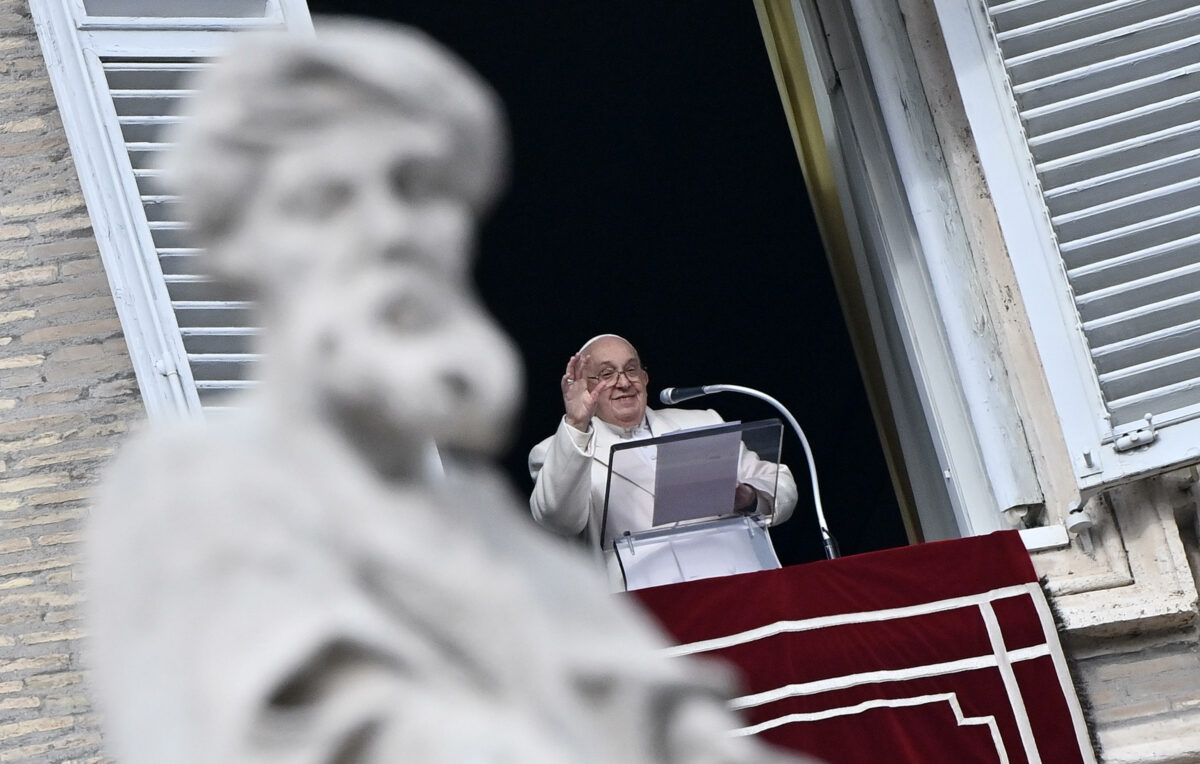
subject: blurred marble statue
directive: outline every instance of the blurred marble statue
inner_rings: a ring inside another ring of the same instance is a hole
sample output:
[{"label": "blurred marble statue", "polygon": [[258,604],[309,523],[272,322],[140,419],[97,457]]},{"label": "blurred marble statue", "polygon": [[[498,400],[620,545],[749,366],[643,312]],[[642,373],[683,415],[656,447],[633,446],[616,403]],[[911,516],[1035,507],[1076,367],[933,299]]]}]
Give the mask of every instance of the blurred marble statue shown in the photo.
[{"label": "blurred marble statue", "polygon": [[[219,422],[152,427],[127,443],[107,475],[88,530],[90,625],[97,692],[111,752],[124,764],[279,762],[738,762],[783,760],[752,740],[728,734],[738,724],[726,709],[727,678],[713,668],[659,654],[660,638],[640,613],[610,595],[590,563],[536,529],[484,458],[502,443],[519,397],[520,371],[514,348],[471,295],[468,276],[475,226],[503,184],[506,146],[497,99],[462,62],[419,33],[396,27],[342,21],[319,24],[317,36],[248,37],[206,75],[167,169],[217,273],[244,285],[262,308],[263,382]],[[447,457],[445,479],[429,479],[423,446],[433,439]]]}]

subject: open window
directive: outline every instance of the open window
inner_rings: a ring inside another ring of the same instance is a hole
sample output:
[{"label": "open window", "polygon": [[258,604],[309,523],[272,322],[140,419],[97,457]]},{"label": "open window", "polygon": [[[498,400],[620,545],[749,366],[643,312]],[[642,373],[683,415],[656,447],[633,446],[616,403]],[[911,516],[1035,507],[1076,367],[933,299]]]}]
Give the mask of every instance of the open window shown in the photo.
[{"label": "open window", "polygon": [[923,98],[898,7],[870,8],[865,20],[848,3],[819,1],[759,4],[759,10],[815,208],[860,358],[877,401],[876,410],[898,481],[898,494],[909,497],[909,511],[918,517],[924,539],[952,538],[1011,527],[1010,511],[1021,513],[1044,502],[991,321],[983,307],[982,286],[971,262],[970,248],[928,113],[922,122],[910,99]]},{"label": "open window", "polygon": [[[949,55],[949,79],[961,101],[986,183],[980,194],[994,210],[1005,260],[1028,318],[1036,374],[1045,376],[1054,423],[1072,465],[1073,493],[1083,498],[1117,484],[1200,460],[1200,185],[1200,64],[1200,11],[1182,0],[1151,3],[1029,2],[1025,0],[933,0],[937,24]],[[996,513],[1039,503],[1047,476],[1030,465],[1026,412],[1005,380],[1010,359],[986,310],[989,274],[963,231],[966,214],[952,185],[927,95],[906,26],[922,3],[808,0],[760,2],[759,8],[814,200],[829,211],[823,231],[832,258],[854,262],[851,294],[871,321],[858,340],[872,345],[892,412],[894,439],[927,537],[975,533],[997,527]]]}]

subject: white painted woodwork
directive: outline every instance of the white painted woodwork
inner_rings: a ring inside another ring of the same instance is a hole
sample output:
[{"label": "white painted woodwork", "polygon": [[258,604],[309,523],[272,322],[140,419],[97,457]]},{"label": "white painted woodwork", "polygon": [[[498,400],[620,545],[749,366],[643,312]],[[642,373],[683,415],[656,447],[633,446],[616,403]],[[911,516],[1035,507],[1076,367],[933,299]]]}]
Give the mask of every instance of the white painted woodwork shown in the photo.
[{"label": "white painted woodwork", "polygon": [[168,146],[162,142],[162,129],[179,119],[180,107],[189,95],[186,78],[223,50],[231,35],[243,29],[284,28],[310,32],[312,23],[302,0],[30,0],[32,12],[106,272],[110,282],[144,402],[150,417],[193,416],[216,405],[222,392],[248,386],[255,357],[248,347],[255,332],[249,304],[203,275],[196,263],[199,255],[178,212],[178,201],[155,186],[157,158]]}]

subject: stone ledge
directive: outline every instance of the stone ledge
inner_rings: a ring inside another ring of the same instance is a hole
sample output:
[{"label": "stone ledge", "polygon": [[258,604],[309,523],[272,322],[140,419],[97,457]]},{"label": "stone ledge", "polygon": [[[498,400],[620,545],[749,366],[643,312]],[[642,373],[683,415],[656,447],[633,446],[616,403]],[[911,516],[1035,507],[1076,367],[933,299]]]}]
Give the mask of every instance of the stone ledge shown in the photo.
[{"label": "stone ledge", "polygon": [[1200,600],[1176,521],[1169,481],[1158,476],[1111,490],[1107,501],[1110,511],[1101,522],[1112,524],[1105,530],[1123,547],[1128,578],[1113,587],[1051,597],[1065,632],[1075,636],[1098,637],[1126,636],[1150,632],[1184,629],[1194,625],[1200,615]]}]

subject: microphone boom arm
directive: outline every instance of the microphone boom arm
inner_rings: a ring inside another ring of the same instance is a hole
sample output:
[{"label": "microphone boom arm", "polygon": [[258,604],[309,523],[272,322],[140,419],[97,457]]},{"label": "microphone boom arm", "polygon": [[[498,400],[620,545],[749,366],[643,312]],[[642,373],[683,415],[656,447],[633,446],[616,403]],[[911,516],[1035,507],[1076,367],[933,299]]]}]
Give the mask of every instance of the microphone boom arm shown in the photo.
[{"label": "microphone boom arm", "polygon": [[825,518],[820,493],[816,468],[810,445],[801,427],[794,417],[783,404],[771,396],[748,387],[724,384],[716,384],[690,388],[668,388],[661,392],[660,398],[663,403],[672,404],[688,399],[720,392],[729,392],[745,394],[763,401],[774,407],[788,422],[798,437],[804,450],[811,479],[814,504],[827,560],[839,557],[838,545],[830,532]]}]

